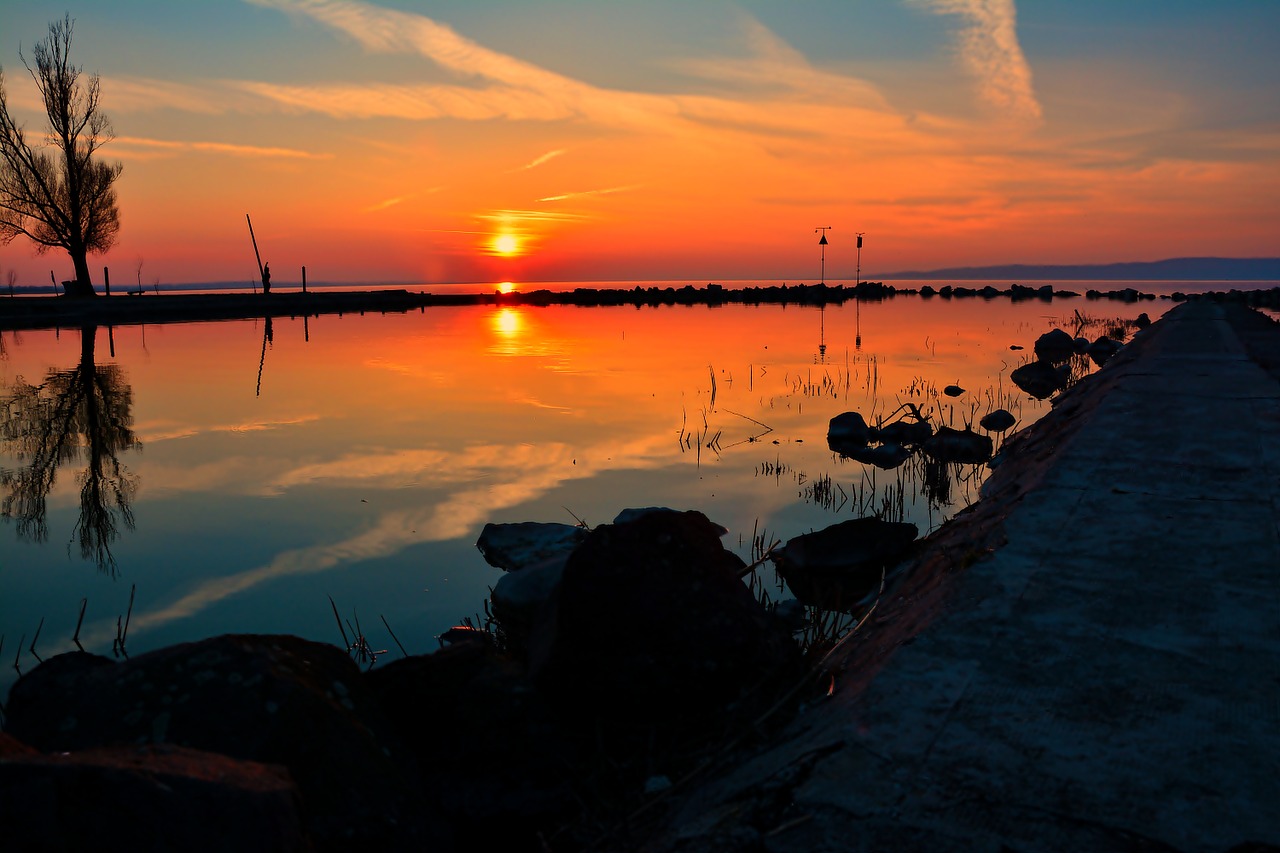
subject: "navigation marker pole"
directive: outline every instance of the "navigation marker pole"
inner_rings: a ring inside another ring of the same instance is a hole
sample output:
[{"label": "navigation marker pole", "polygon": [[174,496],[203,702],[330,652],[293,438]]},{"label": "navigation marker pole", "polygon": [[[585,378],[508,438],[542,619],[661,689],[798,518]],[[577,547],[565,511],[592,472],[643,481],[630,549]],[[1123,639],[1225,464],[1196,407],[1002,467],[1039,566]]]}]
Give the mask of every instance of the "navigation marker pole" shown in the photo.
[{"label": "navigation marker pole", "polygon": [[[862,345],[860,330],[860,296],[855,292],[855,349],[860,351]],[[863,242],[863,236],[865,232],[856,232],[856,240],[857,256],[855,278],[855,290],[860,286],[860,255]]]},{"label": "navigation marker pole", "polygon": [[821,279],[820,283],[825,284],[825,249],[828,244],[825,232],[829,230],[833,230],[831,226],[815,227],[815,233],[821,233],[821,237],[819,243],[821,247]]}]

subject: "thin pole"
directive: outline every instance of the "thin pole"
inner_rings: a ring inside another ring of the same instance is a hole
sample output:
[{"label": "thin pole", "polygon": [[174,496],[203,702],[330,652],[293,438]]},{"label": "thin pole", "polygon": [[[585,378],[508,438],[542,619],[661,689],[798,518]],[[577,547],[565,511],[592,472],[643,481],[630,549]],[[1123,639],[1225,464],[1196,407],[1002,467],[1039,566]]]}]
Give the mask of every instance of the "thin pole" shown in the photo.
[{"label": "thin pole", "polygon": [[863,236],[865,232],[857,232],[856,237],[857,258],[856,267],[856,279],[855,284],[860,285],[860,255],[863,242]]},{"label": "thin pole", "polygon": [[819,244],[821,248],[821,270],[820,283],[825,284],[825,249],[828,243],[825,232],[829,230],[833,230],[831,226],[815,227],[815,233],[821,233]]},{"label": "thin pole", "polygon": [[251,220],[249,214],[246,214],[246,218],[251,236],[255,253],[255,255],[261,278],[263,271],[262,263],[252,226]]}]

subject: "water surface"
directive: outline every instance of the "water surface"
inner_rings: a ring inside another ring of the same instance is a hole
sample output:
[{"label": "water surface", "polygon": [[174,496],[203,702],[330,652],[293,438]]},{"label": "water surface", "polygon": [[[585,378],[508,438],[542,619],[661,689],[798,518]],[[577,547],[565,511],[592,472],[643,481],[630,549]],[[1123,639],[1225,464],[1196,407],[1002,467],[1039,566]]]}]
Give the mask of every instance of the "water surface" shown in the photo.
[{"label": "water surface", "polygon": [[[21,639],[23,669],[36,662],[25,650],[43,617],[37,652],[45,657],[69,648],[83,598],[88,602],[80,639],[89,650],[108,654],[136,586],[127,644],[130,653],[225,632],[281,632],[340,642],[329,598],[378,645],[398,653],[381,617],[412,653],[437,648],[435,636],[466,615],[475,619],[500,572],[485,563],[473,544],[486,521],[608,522],[624,507],[659,505],[700,510],[730,530],[724,542],[746,558],[754,534],[784,539],[868,512],[899,513],[927,532],[976,495],[985,467],[958,466],[949,493],[921,485],[918,464],[885,472],[836,456],[825,445],[826,422],[844,410],[885,418],[907,401],[957,428],[1004,404],[1026,425],[1049,408],[1012,387],[1008,373],[1028,359],[1034,339],[1050,327],[1097,321],[1084,332],[1094,338],[1113,320],[1161,314],[1171,302],[954,300],[902,298],[833,307],[458,307],[411,313],[3,333],[0,391],[9,411],[0,456],[9,517],[0,523],[0,628],[6,688]],[[955,400],[940,393],[953,382],[967,391]],[[39,520],[30,498],[47,489]]]}]

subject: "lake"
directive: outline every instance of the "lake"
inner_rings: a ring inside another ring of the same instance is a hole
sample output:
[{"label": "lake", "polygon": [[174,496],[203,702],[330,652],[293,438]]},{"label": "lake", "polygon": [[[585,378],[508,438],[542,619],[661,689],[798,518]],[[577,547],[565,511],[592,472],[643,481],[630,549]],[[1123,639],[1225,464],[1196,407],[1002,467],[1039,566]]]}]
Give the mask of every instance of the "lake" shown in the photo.
[{"label": "lake", "polygon": [[[36,650],[43,658],[70,649],[83,601],[87,601],[79,636],[86,649],[108,655],[135,590],[127,637],[129,653],[226,632],[286,633],[341,643],[330,601],[378,647],[399,655],[389,631],[413,654],[439,648],[436,636],[465,617],[483,622],[485,598],[502,573],[485,563],[474,544],[485,522],[544,521],[601,525],[627,507],[660,506],[700,510],[729,530],[724,544],[749,559],[753,537],[782,540],[874,511],[900,515],[927,533],[976,497],[986,466],[953,466],[948,483],[926,483],[916,462],[888,472],[840,457],[825,444],[829,418],[849,409],[884,419],[910,401],[937,422],[961,426],[1002,405],[1028,425],[1050,408],[1012,386],[1008,374],[1029,359],[1035,338],[1055,325],[1094,338],[1119,321],[1162,314],[1172,302],[953,300],[900,296],[880,302],[836,306],[486,307],[433,308],[412,313],[0,333],[0,396],[8,405],[0,452],[0,495],[9,517],[0,522],[0,691],[12,683],[14,654],[25,672],[37,663],[26,650],[43,618]],[[941,393],[951,383],[967,390],[957,399]]]}]

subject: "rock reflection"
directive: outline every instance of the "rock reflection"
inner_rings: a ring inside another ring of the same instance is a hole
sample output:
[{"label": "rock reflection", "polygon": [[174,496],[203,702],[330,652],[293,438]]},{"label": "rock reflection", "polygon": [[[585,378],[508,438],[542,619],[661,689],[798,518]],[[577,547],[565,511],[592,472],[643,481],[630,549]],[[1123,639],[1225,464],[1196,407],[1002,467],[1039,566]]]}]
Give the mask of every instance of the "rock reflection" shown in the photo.
[{"label": "rock reflection", "polygon": [[0,468],[0,516],[15,519],[18,537],[41,543],[48,540],[47,500],[62,466],[83,463],[86,467],[75,476],[80,488],[80,513],[72,534],[83,558],[95,562],[99,569],[114,576],[118,568],[111,550],[121,528],[134,529],[133,503],[139,480],[120,463],[121,452],[142,447],[132,428],[132,388],[118,364],[97,365],[95,359],[96,325],[81,328],[81,359],[73,369],[50,371],[40,384],[29,384],[19,377],[0,399],[0,445],[21,464],[17,469]]}]

